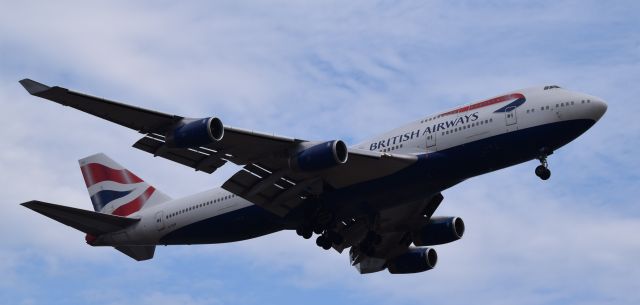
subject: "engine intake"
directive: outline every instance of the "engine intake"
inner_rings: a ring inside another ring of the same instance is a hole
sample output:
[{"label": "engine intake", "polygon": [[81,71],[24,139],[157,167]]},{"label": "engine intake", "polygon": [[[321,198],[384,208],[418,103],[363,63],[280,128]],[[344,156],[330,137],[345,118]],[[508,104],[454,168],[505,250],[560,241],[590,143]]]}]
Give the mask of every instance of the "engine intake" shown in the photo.
[{"label": "engine intake", "polygon": [[428,246],[444,244],[461,239],[465,230],[465,226],[463,220],[458,217],[432,217],[429,223],[417,231],[412,233],[413,243],[417,246]]},{"label": "engine intake", "polygon": [[348,156],[348,150],[346,144],[340,140],[335,140],[333,141],[329,141],[312,146],[301,151],[291,158],[292,163],[291,167],[297,170],[306,171],[314,171],[327,169],[347,162]]},{"label": "engine intake", "polygon": [[224,126],[220,119],[213,117],[208,118],[196,119],[183,119],[179,126],[167,135],[167,143],[172,147],[186,148],[203,146],[221,140],[224,134]]},{"label": "engine intake", "polygon": [[423,272],[434,268],[437,262],[437,252],[432,248],[409,248],[407,252],[397,257],[388,263],[387,268],[390,273],[395,274],[403,274]]}]

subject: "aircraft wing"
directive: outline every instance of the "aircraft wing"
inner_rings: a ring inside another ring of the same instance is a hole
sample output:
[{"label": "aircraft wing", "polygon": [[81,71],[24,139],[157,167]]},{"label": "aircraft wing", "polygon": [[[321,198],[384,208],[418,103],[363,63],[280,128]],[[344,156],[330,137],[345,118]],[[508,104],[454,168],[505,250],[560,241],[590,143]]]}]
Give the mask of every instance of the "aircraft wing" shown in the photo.
[{"label": "aircraft wing", "polygon": [[169,136],[182,121],[188,118],[145,109],[76,92],[60,87],[50,87],[29,79],[19,81],[29,93],[90,114],[135,130],[146,135],[133,145],[136,148],[152,154],[207,173],[212,173],[228,161],[245,167],[223,184],[224,188],[280,216],[284,216],[309,194],[321,194],[325,185],[329,185],[334,188],[339,188],[385,176],[403,169],[416,161],[418,157],[410,155],[382,153],[348,148],[348,162],[325,170],[307,171],[296,170],[291,164],[292,154],[314,142],[227,126],[224,127],[224,135],[220,140],[199,146],[184,148],[169,145]]}]

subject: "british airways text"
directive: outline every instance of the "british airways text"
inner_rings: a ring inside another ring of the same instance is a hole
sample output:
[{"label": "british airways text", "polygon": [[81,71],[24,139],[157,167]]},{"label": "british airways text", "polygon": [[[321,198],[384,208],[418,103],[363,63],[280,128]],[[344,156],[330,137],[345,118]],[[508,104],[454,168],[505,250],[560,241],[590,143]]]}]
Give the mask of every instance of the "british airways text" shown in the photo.
[{"label": "british airways text", "polygon": [[468,115],[464,115],[426,127],[424,130],[418,129],[414,131],[408,132],[395,136],[376,142],[370,144],[370,150],[376,150],[392,146],[398,144],[429,134],[441,131],[445,131],[449,128],[465,124],[476,121],[479,117],[478,112],[473,113]]}]

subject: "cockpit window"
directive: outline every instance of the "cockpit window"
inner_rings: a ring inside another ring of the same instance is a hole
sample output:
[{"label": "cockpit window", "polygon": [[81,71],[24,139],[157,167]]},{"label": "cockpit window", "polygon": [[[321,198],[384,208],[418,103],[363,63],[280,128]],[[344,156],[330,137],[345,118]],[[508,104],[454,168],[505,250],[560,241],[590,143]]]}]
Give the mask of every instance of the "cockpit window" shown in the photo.
[{"label": "cockpit window", "polygon": [[551,85],[550,86],[546,86],[545,85],[544,90],[546,90],[554,89],[559,88],[557,89],[562,88],[556,85]]}]

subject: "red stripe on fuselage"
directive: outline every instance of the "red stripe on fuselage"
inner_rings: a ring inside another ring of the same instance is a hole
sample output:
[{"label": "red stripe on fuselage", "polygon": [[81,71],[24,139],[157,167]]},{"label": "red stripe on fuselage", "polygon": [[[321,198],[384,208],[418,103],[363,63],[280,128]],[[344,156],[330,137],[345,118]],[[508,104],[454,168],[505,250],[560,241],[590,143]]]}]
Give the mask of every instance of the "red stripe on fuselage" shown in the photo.
[{"label": "red stripe on fuselage", "polygon": [[101,164],[95,163],[90,163],[80,167],[85,181],[86,186],[89,187],[100,182],[105,181],[113,181],[119,183],[124,184],[139,183],[144,181],[135,175],[126,169],[116,170]]},{"label": "red stripe on fuselage", "polygon": [[146,191],[133,200],[115,209],[111,214],[119,216],[127,216],[135,212],[139,211],[149,198],[151,197],[155,190],[155,188],[151,186],[145,190]]},{"label": "red stripe on fuselage", "polygon": [[459,113],[481,108],[514,99],[524,98],[524,95],[519,93],[514,93],[512,94],[506,95],[498,97],[477,103],[459,108],[445,113],[441,114],[441,116],[449,115]]}]

